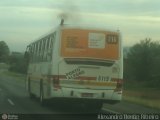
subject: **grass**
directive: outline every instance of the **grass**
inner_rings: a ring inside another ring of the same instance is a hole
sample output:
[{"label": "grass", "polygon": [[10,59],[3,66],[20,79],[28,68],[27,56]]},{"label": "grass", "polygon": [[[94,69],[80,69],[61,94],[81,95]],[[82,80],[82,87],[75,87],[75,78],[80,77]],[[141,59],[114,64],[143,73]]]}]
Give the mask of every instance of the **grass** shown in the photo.
[{"label": "grass", "polygon": [[145,82],[130,81],[126,81],[125,85],[124,83],[123,99],[126,101],[127,101],[138,104],[152,108],[160,109],[160,88],[156,86],[155,87],[155,83],[153,84],[154,83],[143,81]]},{"label": "grass", "polygon": [[4,63],[0,63],[0,69],[8,69],[9,67],[10,66]]},{"label": "grass", "polygon": [[26,75],[18,73],[9,71],[5,71],[4,74],[7,75],[15,77],[24,77]]},{"label": "grass", "polygon": [[26,75],[13,72],[9,71],[5,71],[2,73],[1,74],[7,75],[5,76],[10,76],[16,79],[20,80],[22,80],[20,79],[25,80],[26,76]]},{"label": "grass", "polygon": [[160,100],[158,99],[145,99],[140,97],[132,96],[125,96],[125,94],[123,98],[126,102],[127,101],[141,105],[152,108],[159,109],[160,109]]}]

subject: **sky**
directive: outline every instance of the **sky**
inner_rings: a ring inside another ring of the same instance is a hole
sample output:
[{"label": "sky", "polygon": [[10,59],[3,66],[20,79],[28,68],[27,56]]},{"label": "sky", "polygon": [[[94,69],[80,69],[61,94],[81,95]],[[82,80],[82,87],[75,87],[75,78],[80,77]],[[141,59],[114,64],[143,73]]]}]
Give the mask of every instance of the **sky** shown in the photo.
[{"label": "sky", "polygon": [[160,41],[160,33],[159,35],[160,29],[160,0],[0,0],[0,41],[5,41],[8,45],[11,51],[25,52],[26,46],[41,36],[47,33],[58,26],[60,22],[60,18],[61,14],[67,14],[67,18],[65,23],[75,25],[73,24],[88,25],[95,26],[104,29],[121,30],[122,36],[124,46],[132,46],[142,40],[146,38],[150,38],[154,41]]}]

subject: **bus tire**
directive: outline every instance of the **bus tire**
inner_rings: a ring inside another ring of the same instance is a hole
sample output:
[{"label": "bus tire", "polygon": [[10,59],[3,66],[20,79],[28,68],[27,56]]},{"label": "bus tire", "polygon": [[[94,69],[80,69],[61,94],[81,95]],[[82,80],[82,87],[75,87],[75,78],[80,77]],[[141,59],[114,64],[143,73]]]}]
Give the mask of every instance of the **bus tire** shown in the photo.
[{"label": "bus tire", "polygon": [[40,80],[40,103],[42,106],[45,105],[44,95],[43,84],[43,80]]},{"label": "bus tire", "polygon": [[30,99],[33,99],[34,97],[33,93],[31,93],[31,81],[29,77],[28,82],[28,91]]}]

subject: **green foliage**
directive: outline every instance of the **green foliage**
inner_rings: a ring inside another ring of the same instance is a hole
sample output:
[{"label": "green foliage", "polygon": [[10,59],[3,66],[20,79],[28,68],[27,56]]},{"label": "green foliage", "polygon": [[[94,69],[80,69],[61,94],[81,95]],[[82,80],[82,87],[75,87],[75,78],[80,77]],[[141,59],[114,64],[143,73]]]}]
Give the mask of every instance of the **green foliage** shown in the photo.
[{"label": "green foliage", "polygon": [[9,52],[9,48],[7,44],[3,41],[0,41],[0,62],[6,62],[7,64],[8,60]]},{"label": "green foliage", "polygon": [[[149,86],[153,86],[152,84],[153,82],[154,86],[160,86],[160,46],[159,42],[152,42],[151,39],[147,39],[140,41],[140,43],[136,44],[132,47],[131,46],[130,50],[127,55],[124,61],[125,66],[124,67],[124,75],[125,79],[131,80],[144,81],[151,81]],[[155,82],[156,84],[156,85],[154,84]]]},{"label": "green foliage", "polygon": [[14,54],[13,52],[11,56],[10,54],[9,62],[10,60],[9,64],[10,62],[10,66],[9,70],[11,71],[20,73],[25,74],[27,71],[27,64],[26,59],[25,59],[23,54],[21,53],[14,52]]}]

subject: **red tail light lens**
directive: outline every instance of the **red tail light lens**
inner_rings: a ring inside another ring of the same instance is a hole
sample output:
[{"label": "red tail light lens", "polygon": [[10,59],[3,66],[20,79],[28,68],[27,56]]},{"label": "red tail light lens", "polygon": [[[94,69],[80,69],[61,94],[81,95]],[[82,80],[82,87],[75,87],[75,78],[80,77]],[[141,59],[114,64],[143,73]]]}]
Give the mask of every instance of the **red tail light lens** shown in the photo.
[{"label": "red tail light lens", "polygon": [[122,79],[118,79],[116,80],[117,82],[116,89],[113,91],[122,91],[123,84],[123,80]]},{"label": "red tail light lens", "polygon": [[123,84],[122,80],[118,80],[117,83],[116,89],[117,88],[118,89],[122,89]]}]

